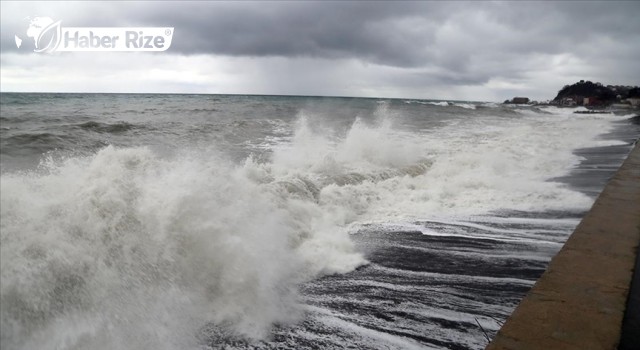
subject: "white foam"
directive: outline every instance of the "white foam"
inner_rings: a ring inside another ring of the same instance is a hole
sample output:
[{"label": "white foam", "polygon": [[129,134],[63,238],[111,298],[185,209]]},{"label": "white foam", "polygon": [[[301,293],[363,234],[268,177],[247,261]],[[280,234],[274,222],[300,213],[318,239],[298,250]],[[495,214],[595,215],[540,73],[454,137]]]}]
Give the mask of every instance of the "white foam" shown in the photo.
[{"label": "white foam", "polygon": [[468,275],[448,274],[431,272],[419,271],[405,270],[386,267],[379,265],[372,265],[371,268],[379,270],[391,275],[402,276],[407,276],[419,278],[426,280],[444,280],[461,283],[472,281],[490,283],[500,283],[517,284],[529,286],[533,285],[535,281],[523,279],[506,277],[472,276]]},{"label": "white foam", "polygon": [[314,308],[313,310],[321,315],[316,316],[321,322],[329,327],[338,328],[348,333],[351,333],[357,336],[359,341],[359,345],[372,347],[373,346],[378,347],[382,346],[387,347],[403,349],[429,349],[432,347],[427,347],[410,339],[382,332],[361,326],[357,324],[343,319],[335,315],[326,309]]},{"label": "white foam", "polygon": [[[93,348],[124,348],[113,342],[124,339],[135,348],[173,348],[182,341],[189,343],[195,329],[210,321],[229,326],[235,333],[254,338],[265,337],[273,324],[294,321],[299,314],[296,285],[320,274],[350,271],[365,261],[355,252],[346,232],[335,225],[315,203],[289,197],[274,184],[257,182],[252,179],[251,166],[235,167],[214,156],[202,154],[164,161],[145,148],[123,149],[108,147],[90,158],[70,159],[50,166],[43,174],[3,174],[1,180],[2,202],[2,323],[3,345],[19,348],[72,347],[84,344]],[[66,322],[88,323],[87,327],[74,327],[76,335],[64,334],[58,327]],[[170,343],[155,333],[174,338]]]},{"label": "white foam", "polygon": [[469,103],[453,103],[454,106],[463,108],[468,109],[476,110],[476,105]]},{"label": "white foam", "polygon": [[[344,132],[311,127],[305,117],[300,118],[293,137],[270,140],[264,147],[274,147],[271,159],[260,161],[251,157],[241,164],[227,162],[213,149],[179,153],[175,158],[163,158],[145,148],[106,148],[92,156],[46,162],[38,173],[3,173],[0,179],[2,295],[1,323],[3,348],[189,348],[194,346],[193,333],[210,321],[248,338],[264,338],[274,324],[295,322],[301,313],[296,285],[320,275],[347,272],[366,262],[351,243],[347,230],[358,223],[419,221],[435,217],[445,218],[483,215],[495,210],[585,210],[593,199],[547,179],[565,175],[581,160],[571,151],[593,145],[599,133],[606,132],[617,117],[600,115],[578,115],[569,110],[550,108],[523,118],[465,118],[436,129],[407,130],[394,126],[395,118],[382,103],[376,121],[357,120]],[[526,239],[513,232],[475,224],[495,239]],[[529,285],[530,280],[472,277],[488,283],[502,282]],[[436,278],[470,278],[440,275]],[[425,234],[444,234],[425,230]]]}]

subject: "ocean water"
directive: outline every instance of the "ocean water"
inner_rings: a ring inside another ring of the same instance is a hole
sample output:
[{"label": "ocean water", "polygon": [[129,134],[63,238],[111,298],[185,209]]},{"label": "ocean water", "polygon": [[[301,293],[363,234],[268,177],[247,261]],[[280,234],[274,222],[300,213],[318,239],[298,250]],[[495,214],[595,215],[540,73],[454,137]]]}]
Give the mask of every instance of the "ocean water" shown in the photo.
[{"label": "ocean water", "polygon": [[3,349],[472,349],[482,348],[545,269],[640,134],[630,115],[572,113],[575,109],[515,106],[476,102],[382,99],[259,96],[88,94],[1,94],[0,99],[0,268],[0,344]]}]

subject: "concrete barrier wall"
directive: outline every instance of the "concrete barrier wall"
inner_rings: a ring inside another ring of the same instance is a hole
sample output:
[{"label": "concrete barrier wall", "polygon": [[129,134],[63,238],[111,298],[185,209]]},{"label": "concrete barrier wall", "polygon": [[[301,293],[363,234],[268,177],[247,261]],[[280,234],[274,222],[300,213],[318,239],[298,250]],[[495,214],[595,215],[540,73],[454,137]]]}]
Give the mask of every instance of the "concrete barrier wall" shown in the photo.
[{"label": "concrete barrier wall", "polygon": [[622,322],[640,240],[640,145],[634,148],[623,164],[606,186],[590,210],[567,241],[559,253],[553,258],[545,272],[515,310],[488,346],[487,350],[506,349],[581,349],[616,349],[620,340]]}]

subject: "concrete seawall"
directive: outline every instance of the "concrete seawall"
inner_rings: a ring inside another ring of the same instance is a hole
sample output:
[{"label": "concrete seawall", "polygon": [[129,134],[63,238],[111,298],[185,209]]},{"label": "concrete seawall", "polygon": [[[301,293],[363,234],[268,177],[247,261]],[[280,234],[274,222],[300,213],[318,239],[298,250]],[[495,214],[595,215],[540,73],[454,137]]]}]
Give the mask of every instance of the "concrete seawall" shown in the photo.
[{"label": "concrete seawall", "polygon": [[619,343],[624,313],[640,241],[640,144],[631,151],[623,164],[606,186],[586,215],[560,251],[552,260],[545,272],[515,310],[488,346],[487,350],[506,349],[536,350],[541,349],[616,349]]}]

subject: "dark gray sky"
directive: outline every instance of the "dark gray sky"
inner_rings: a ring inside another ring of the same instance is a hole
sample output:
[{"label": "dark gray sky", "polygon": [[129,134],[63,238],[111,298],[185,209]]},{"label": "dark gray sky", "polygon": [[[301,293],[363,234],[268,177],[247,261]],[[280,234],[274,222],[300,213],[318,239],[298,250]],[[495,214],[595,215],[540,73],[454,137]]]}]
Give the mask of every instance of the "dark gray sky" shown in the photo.
[{"label": "dark gray sky", "polygon": [[[614,2],[517,2],[289,2],[15,2],[1,1],[1,91],[237,93],[396,97],[499,101],[518,95],[550,100],[563,85],[584,79],[610,84],[635,85],[640,84],[640,1]],[[14,35],[24,29],[26,16],[48,16],[68,27],[175,27],[173,42],[169,51],[152,53],[112,52],[71,52],[44,54],[16,49]]]}]

